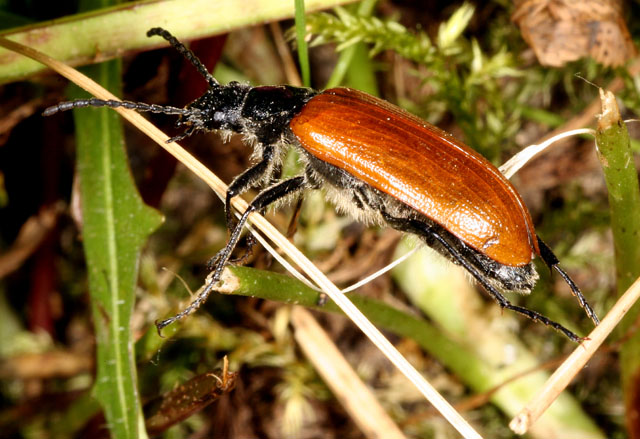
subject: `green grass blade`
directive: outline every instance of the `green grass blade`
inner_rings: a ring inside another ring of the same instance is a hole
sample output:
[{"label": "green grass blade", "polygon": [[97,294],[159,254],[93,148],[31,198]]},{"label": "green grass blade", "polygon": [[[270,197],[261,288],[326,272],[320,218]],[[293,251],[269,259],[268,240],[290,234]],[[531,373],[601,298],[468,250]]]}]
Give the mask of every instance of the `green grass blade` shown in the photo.
[{"label": "green grass blade", "polygon": [[308,47],[305,38],[306,29],[305,8],[305,4],[304,0],[295,0],[295,23],[297,47],[303,85],[307,87],[311,86],[310,69],[308,51]]},{"label": "green grass blade", "polygon": [[[622,294],[635,280],[640,274],[640,192],[638,178],[630,145],[630,137],[626,126],[620,117],[615,99],[612,94],[607,102],[616,109],[603,110],[603,115],[599,121],[596,139],[600,160],[607,185],[616,258],[618,293]],[[614,113],[611,117],[606,115]]]},{"label": "green grass blade", "polygon": [[[157,212],[143,204],[132,180],[128,167],[123,142],[121,121],[116,113],[107,109],[83,109],[74,111],[77,134],[77,173],[80,183],[83,223],[82,235],[89,277],[89,284],[97,344],[97,372],[94,394],[102,406],[112,437],[122,439],[146,437],[138,394],[130,321],[134,303],[139,253],[148,236],[161,222],[161,217]],[[91,76],[118,95],[120,76],[120,61],[111,61],[88,69]],[[73,97],[81,97],[80,92],[75,92]]]}]

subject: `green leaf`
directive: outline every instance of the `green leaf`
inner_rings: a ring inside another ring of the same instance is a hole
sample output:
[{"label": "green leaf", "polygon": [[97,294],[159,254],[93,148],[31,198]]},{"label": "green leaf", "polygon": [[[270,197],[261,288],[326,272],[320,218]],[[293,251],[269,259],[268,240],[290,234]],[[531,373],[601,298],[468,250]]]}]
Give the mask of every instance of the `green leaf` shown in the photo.
[{"label": "green leaf", "polygon": [[[161,224],[162,218],[156,211],[144,205],[134,185],[127,163],[123,140],[121,121],[116,113],[107,109],[82,109],[74,111],[77,141],[77,174],[80,184],[83,226],[82,235],[89,277],[89,283],[97,345],[97,373],[94,394],[103,408],[113,438],[146,438],[137,388],[137,381],[130,324],[130,319],[134,303],[139,253],[148,236]],[[121,61],[113,61],[88,68],[87,73],[110,90],[119,95],[121,68]],[[76,91],[72,93],[75,98],[86,96]]]}]

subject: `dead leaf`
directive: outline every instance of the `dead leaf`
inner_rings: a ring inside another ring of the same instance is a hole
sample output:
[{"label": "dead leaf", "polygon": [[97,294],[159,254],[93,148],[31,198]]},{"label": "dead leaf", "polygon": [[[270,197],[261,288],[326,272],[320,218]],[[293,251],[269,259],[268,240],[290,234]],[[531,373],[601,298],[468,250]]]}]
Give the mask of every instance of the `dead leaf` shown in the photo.
[{"label": "dead leaf", "polygon": [[151,401],[145,405],[145,411],[150,412],[145,423],[149,434],[154,435],[161,433],[171,426],[189,417],[207,406],[225,394],[230,392],[235,386],[238,372],[228,372],[228,364],[225,356],[225,368],[221,371],[204,373],[193,378],[164,395],[156,401]]},{"label": "dead leaf", "polygon": [[637,53],[622,15],[622,4],[620,0],[514,0],[515,8],[512,19],[520,27],[523,37],[532,48],[541,64],[549,66],[558,67],[586,56],[590,56],[605,66],[620,66]]}]

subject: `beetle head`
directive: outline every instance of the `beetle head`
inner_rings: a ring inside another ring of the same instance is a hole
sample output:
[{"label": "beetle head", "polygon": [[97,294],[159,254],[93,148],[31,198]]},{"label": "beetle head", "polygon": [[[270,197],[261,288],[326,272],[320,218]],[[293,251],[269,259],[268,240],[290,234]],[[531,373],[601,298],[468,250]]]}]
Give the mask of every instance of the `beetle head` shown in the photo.
[{"label": "beetle head", "polygon": [[202,96],[195,100],[186,107],[187,113],[181,116],[175,125],[180,126],[187,126],[186,130],[180,138],[186,137],[196,131],[225,130],[238,131],[242,129],[241,120],[241,110],[246,96],[251,87],[237,82],[232,82],[224,86],[211,87]]}]

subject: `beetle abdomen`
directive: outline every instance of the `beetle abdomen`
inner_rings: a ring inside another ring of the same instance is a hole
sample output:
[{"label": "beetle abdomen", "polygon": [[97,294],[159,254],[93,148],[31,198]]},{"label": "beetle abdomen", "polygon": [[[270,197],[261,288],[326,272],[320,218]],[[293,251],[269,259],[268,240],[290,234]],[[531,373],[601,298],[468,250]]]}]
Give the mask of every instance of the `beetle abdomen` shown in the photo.
[{"label": "beetle abdomen", "polygon": [[463,242],[501,264],[512,266],[523,266],[530,262],[534,253],[539,253],[530,215],[519,195],[509,182],[490,162],[448,134],[411,114],[384,101],[358,91],[344,88],[338,88],[325,91],[313,97],[291,121],[290,126],[302,147],[315,157],[337,167],[411,207],[439,224]]}]

